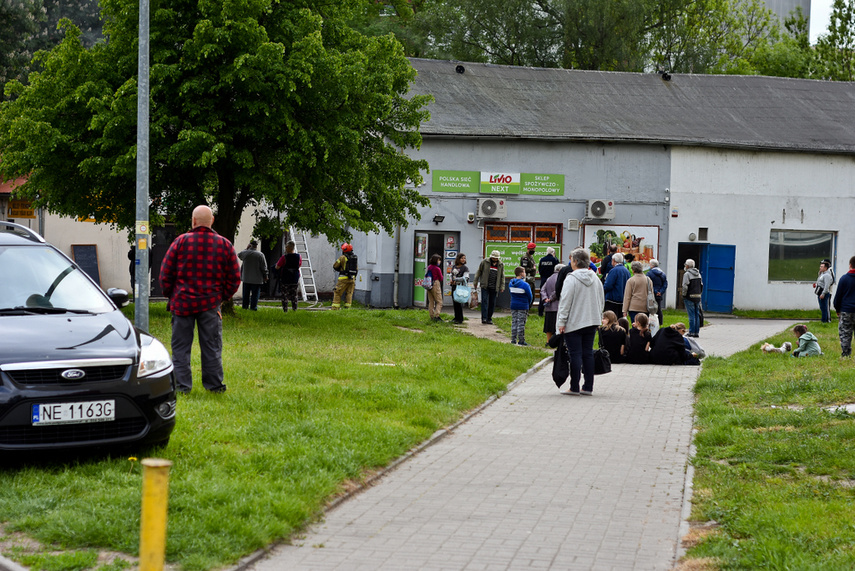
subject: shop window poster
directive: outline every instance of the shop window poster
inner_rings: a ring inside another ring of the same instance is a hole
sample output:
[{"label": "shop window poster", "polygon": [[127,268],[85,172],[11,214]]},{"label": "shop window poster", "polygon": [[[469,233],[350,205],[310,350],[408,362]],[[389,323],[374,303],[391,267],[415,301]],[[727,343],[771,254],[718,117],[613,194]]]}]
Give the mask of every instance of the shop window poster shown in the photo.
[{"label": "shop window poster", "polygon": [[645,271],[649,269],[649,261],[658,257],[660,228],[656,226],[588,225],[584,225],[584,244],[591,252],[592,261],[598,265],[608,253],[609,246],[614,243],[617,247],[617,251],[625,255],[632,254],[634,260],[642,262]]}]

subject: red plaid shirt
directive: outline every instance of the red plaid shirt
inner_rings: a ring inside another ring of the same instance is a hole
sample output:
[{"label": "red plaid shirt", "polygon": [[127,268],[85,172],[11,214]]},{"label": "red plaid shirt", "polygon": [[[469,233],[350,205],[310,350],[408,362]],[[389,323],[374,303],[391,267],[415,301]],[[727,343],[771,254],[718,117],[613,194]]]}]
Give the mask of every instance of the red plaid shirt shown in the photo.
[{"label": "red plaid shirt", "polygon": [[161,265],[160,281],[163,292],[169,299],[168,308],[174,315],[185,316],[203,312],[218,307],[223,301],[232,297],[240,285],[240,267],[236,253],[232,243],[209,228],[201,226],[177,237],[170,246]]}]

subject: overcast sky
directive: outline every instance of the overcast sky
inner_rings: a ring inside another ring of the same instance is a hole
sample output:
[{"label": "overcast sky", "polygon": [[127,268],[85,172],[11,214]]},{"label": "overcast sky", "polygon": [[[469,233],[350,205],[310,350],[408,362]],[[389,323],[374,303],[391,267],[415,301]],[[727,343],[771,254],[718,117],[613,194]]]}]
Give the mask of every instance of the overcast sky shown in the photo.
[{"label": "overcast sky", "polygon": [[831,7],[833,0],[811,0],[810,28],[809,32],[811,44],[815,44],[818,36],[827,33],[828,25],[830,21],[830,17]]}]

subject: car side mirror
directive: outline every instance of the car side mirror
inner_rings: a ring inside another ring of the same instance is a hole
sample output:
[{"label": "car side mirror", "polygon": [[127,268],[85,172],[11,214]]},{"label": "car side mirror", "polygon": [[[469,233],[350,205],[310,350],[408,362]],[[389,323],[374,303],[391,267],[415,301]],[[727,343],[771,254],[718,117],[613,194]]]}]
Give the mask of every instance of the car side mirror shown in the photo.
[{"label": "car side mirror", "polygon": [[129,296],[128,292],[122,289],[118,288],[110,288],[106,291],[108,296],[113,302],[118,307],[126,307],[129,303]]}]

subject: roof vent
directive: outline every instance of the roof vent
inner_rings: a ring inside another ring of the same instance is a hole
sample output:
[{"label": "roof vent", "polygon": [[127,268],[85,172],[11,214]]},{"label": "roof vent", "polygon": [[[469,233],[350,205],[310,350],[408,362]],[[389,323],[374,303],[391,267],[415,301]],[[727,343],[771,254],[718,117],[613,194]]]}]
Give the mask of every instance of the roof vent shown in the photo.
[{"label": "roof vent", "polygon": [[465,71],[465,69],[463,65],[457,65],[455,69],[458,74],[463,74]]}]

